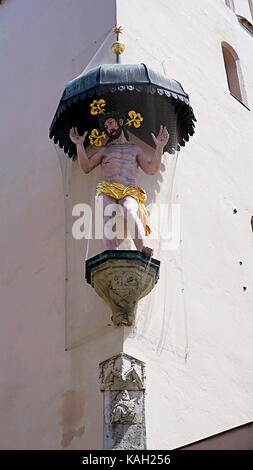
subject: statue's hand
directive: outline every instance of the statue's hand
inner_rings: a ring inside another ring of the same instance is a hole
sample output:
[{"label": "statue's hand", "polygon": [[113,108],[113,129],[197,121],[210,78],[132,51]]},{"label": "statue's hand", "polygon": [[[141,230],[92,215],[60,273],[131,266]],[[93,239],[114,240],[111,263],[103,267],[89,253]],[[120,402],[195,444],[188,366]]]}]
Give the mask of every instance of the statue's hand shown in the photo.
[{"label": "statue's hand", "polygon": [[162,126],[161,124],[160,129],[160,130],[156,138],[152,132],[152,137],[157,148],[158,147],[165,147],[168,142],[169,138],[169,134],[166,128],[166,126]]},{"label": "statue's hand", "polygon": [[69,136],[72,142],[76,144],[76,145],[81,144],[83,144],[84,141],[88,132],[89,131],[84,131],[86,132],[82,135],[81,136],[79,135],[76,127],[72,127],[70,130],[70,132]]}]

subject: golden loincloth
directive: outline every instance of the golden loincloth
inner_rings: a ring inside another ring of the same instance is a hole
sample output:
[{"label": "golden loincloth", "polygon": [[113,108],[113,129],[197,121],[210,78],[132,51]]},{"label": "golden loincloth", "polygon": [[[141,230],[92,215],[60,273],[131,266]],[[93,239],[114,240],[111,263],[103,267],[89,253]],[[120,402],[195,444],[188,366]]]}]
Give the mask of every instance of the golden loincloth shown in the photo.
[{"label": "golden loincloth", "polygon": [[131,196],[137,201],[138,205],[138,214],[144,227],[146,236],[150,235],[151,229],[148,215],[147,210],[144,204],[147,200],[147,196],[145,191],[142,187],[138,186],[126,186],[120,183],[109,182],[107,181],[103,181],[98,184],[96,190],[96,196],[104,194],[116,200],[119,200],[127,196]]}]

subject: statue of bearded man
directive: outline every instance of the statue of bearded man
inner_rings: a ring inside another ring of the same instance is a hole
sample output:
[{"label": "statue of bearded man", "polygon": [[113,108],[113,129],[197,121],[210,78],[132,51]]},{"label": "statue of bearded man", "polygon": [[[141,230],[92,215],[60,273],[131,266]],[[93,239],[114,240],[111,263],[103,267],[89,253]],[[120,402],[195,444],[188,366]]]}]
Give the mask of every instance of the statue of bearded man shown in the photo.
[{"label": "statue of bearded man", "polygon": [[[125,125],[125,119],[116,112],[103,115],[101,124],[107,136],[107,140],[106,145],[98,149],[88,158],[83,144],[87,134],[79,135],[76,128],[71,128],[70,133],[70,138],[76,145],[78,159],[81,169],[87,174],[101,164],[102,178],[97,187],[96,194],[103,198],[104,228],[111,216],[105,215],[108,214],[108,206],[115,203],[121,205],[121,212],[124,217],[124,238],[129,231],[137,249],[141,251],[148,257],[153,256],[153,251],[147,244],[146,238],[150,233],[150,226],[147,212],[144,204],[147,199],[146,191],[141,187],[136,185],[136,178],[139,166],[147,175],[153,175],[159,170],[164,147],[168,144],[169,136],[166,127],[161,125],[158,135],[151,134],[155,144],[155,147],[152,159],[150,160],[140,146],[129,142],[129,137]],[[105,250],[113,250],[117,249],[119,242],[116,237],[109,236],[104,229],[103,240]]]}]

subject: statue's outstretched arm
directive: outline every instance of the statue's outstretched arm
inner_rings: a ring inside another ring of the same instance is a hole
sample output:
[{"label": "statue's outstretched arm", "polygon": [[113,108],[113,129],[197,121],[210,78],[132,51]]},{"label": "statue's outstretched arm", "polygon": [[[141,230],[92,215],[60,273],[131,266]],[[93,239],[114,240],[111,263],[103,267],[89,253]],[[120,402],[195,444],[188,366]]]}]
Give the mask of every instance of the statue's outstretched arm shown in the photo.
[{"label": "statue's outstretched arm", "polygon": [[98,166],[101,162],[103,154],[103,149],[100,149],[95,152],[89,157],[88,157],[83,144],[85,139],[88,132],[87,131],[81,136],[77,133],[77,128],[71,128],[69,136],[72,141],[72,142],[76,144],[78,160],[81,168],[86,174],[88,173]]},{"label": "statue's outstretched arm", "polygon": [[150,175],[154,174],[159,170],[161,162],[161,158],[163,153],[163,150],[169,139],[169,134],[165,126],[160,126],[160,130],[156,138],[154,134],[151,134],[156,146],[152,160],[149,160],[145,153],[140,148],[137,157],[138,162],[142,170],[146,173]]}]

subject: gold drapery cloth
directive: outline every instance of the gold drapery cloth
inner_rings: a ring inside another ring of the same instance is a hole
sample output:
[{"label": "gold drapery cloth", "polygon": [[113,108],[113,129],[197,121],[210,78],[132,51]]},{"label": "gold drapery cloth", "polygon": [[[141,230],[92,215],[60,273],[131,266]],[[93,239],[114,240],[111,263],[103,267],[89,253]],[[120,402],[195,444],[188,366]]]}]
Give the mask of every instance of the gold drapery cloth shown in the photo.
[{"label": "gold drapery cloth", "polygon": [[147,236],[151,234],[151,229],[148,215],[147,210],[144,204],[147,200],[147,196],[146,192],[142,187],[138,186],[126,186],[120,183],[103,181],[98,184],[96,190],[96,196],[104,194],[116,200],[120,200],[127,196],[131,196],[137,201],[138,205],[138,215],[142,223],[145,230],[145,235]]}]

